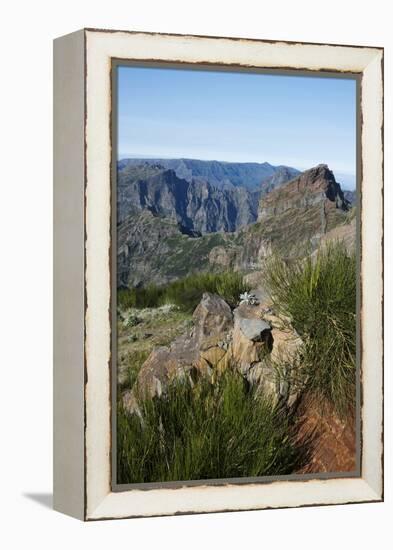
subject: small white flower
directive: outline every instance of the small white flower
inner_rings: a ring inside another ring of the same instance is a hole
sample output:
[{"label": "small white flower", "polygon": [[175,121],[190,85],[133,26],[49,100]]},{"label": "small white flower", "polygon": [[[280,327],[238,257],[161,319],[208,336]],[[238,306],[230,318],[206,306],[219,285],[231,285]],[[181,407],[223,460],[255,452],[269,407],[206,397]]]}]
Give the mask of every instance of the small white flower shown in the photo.
[{"label": "small white flower", "polygon": [[255,305],[253,306],[259,305],[259,302],[255,295],[256,294],[245,292],[241,294],[240,295],[240,304]]}]

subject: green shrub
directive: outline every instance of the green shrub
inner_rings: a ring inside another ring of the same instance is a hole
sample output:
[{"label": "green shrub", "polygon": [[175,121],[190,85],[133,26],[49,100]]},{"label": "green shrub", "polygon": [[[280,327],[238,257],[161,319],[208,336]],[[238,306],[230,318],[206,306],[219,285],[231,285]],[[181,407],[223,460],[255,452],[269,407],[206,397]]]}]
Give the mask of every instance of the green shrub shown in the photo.
[{"label": "green shrub", "polygon": [[241,274],[233,272],[228,272],[219,275],[217,279],[215,292],[223,298],[231,307],[235,307],[238,305],[240,294],[251,291],[251,286],[243,282],[243,277]]},{"label": "green shrub", "polygon": [[147,308],[156,307],[162,303],[162,299],[166,289],[153,284],[148,285],[148,286],[135,289],[136,293],[136,302],[135,306],[138,308]]},{"label": "green shrub", "polygon": [[117,305],[120,309],[125,310],[135,307],[136,301],[136,294],[135,289],[126,289],[122,288],[117,290]]},{"label": "green shrub", "polygon": [[128,289],[122,289],[118,291],[118,304],[120,308],[125,309],[132,307],[142,308],[157,307],[165,303],[171,303],[176,305],[183,311],[188,312],[192,312],[198,304],[204,292],[210,292],[218,294],[232,307],[236,306],[241,293],[251,289],[249,286],[243,283],[243,275],[233,272],[228,272],[221,274],[201,273],[189,276],[164,286],[150,285],[146,287]]},{"label": "green shrub", "polygon": [[204,379],[199,379],[193,388],[189,382],[173,382],[169,387],[165,397],[144,401],[141,406],[142,420],[136,415],[127,415],[119,404],[117,431],[117,479],[119,483],[131,483],[225,478],[287,474],[291,473],[302,462],[302,452],[294,443],[290,420],[268,400],[247,389],[242,377],[233,371],[228,370],[213,384]]},{"label": "green shrub", "polygon": [[221,274],[217,274],[203,273],[192,275],[178,281],[173,282],[167,286],[164,295],[164,300],[170,303],[173,303],[185,311],[193,311],[200,301],[204,292],[209,292],[219,294],[232,307],[236,306],[239,298],[239,294],[250,288],[243,283],[243,275],[233,272],[229,272]]},{"label": "green shrub", "polygon": [[342,242],[328,245],[313,257],[309,256],[304,260],[287,261],[275,256],[267,265],[265,272],[265,281],[270,291],[276,310],[289,318],[304,342],[302,362],[303,375],[306,385],[316,397],[320,397],[321,404],[325,398],[333,404],[339,415],[344,416],[353,408],[355,397],[356,362],[356,260],[354,254],[348,254]]},{"label": "green shrub", "polygon": [[162,302],[162,298],[165,291],[165,287],[162,287],[152,284],[145,287],[140,287],[129,289],[118,289],[117,294],[117,305],[123,310],[135,307],[140,309],[153,307],[157,307]]}]

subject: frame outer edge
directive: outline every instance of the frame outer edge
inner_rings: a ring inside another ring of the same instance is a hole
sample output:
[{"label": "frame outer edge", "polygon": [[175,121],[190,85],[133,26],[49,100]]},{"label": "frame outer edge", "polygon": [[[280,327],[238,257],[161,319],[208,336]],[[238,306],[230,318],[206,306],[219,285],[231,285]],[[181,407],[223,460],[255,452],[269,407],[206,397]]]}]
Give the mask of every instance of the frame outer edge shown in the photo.
[{"label": "frame outer edge", "polygon": [[[362,239],[364,254],[367,259],[362,265],[362,271],[367,281],[367,292],[363,290],[366,307],[361,316],[368,315],[368,324],[363,323],[363,340],[373,341],[373,348],[369,345],[364,354],[365,363],[364,394],[363,407],[365,412],[362,424],[367,424],[365,445],[366,465],[363,469],[363,477],[375,493],[377,501],[383,501],[384,495],[384,408],[383,404],[384,394],[384,323],[384,81],[383,77],[384,61],[383,50],[378,50],[374,58],[364,70],[363,86],[363,97],[367,97],[368,110],[363,111],[363,129],[367,130],[362,136],[362,149],[367,152],[367,163],[363,168],[363,199],[371,213],[363,211],[364,233],[362,230]],[[374,409],[374,418],[369,414]]]},{"label": "frame outer edge", "polygon": [[[382,496],[382,490],[381,483],[383,476],[383,472],[379,468],[372,480],[367,474],[365,477],[359,479],[358,482],[354,481],[358,486],[362,485],[364,488],[364,492],[361,497],[357,493],[355,496],[356,490],[352,495],[348,493],[348,500],[340,501],[340,499],[332,501],[328,499],[322,502],[304,502],[304,504],[300,504],[300,506],[308,506],[352,503],[359,502],[376,502],[381,500]],[[124,517],[122,512],[119,513],[119,506],[115,512],[112,502],[115,498],[118,501],[120,500],[120,496],[115,496],[115,493],[108,492],[102,500],[101,499],[97,502],[96,498],[92,499],[92,506],[86,511],[86,519],[92,520],[97,519],[108,519],[118,517],[116,518]],[[152,513],[139,511],[135,514],[128,514],[125,511],[125,517],[139,517],[153,515],[170,515],[180,513],[197,513],[220,511],[225,511],[225,508],[220,506],[219,509],[212,509],[208,510],[207,507],[202,510],[195,506],[188,509],[173,511],[168,511],[167,514],[164,510],[155,514],[154,510]],[[94,42],[94,46],[95,54],[109,56],[109,58],[115,55],[106,51],[103,46],[103,41],[101,37],[97,40],[99,34],[108,36],[107,32],[98,30],[86,29],[86,34],[88,38],[92,37],[92,42]],[[378,55],[382,53],[380,48],[376,48],[365,46],[364,49],[368,51],[367,58],[358,59],[355,72],[364,72],[367,66],[372,64],[372,63]],[[103,186],[102,174],[100,174],[97,182],[94,176],[95,190],[96,192],[98,190],[95,184],[99,183]],[[276,505],[270,506],[268,505],[264,506],[261,502],[261,506],[258,506],[257,509],[273,507],[287,507],[285,506]],[[135,35],[142,34],[145,36],[155,36],[157,39],[157,35],[145,33],[137,33],[129,35],[135,37]],[[375,397],[378,391],[378,397],[380,397],[380,389],[379,391],[375,384],[373,390]],[[95,478],[91,490],[96,493]],[[103,167],[102,158],[99,163],[106,172],[107,166]],[[351,46],[340,46],[343,48],[349,49]],[[166,37],[173,38],[173,35],[164,35]],[[100,489],[104,492],[108,490],[103,487]],[[98,123],[100,127],[104,124],[102,121]],[[193,63],[192,61],[186,60],[185,63]],[[290,507],[297,507],[293,504],[289,504]],[[92,448],[90,452],[96,452],[96,450]],[[260,40],[261,44],[268,41]],[[382,365],[378,364],[378,369],[382,367]],[[178,62],[179,60],[174,59],[173,62]],[[378,264],[378,270],[382,267]],[[138,496],[138,490],[134,493]],[[229,38],[225,40],[236,40]],[[97,473],[98,472],[94,472],[94,478]],[[126,497],[125,493],[123,493],[123,497]],[[92,175],[96,176],[98,174],[95,173]],[[159,61],[158,58],[153,61]],[[339,70],[344,71],[344,69],[336,69]],[[313,71],[317,69],[309,69]],[[105,150],[101,149],[101,153]],[[183,493],[181,489],[179,493]],[[234,510],[234,508],[230,508],[230,510]],[[100,71],[104,70],[101,67]],[[118,506],[121,503],[117,502]],[[302,45],[299,43],[295,45]],[[364,61],[365,64],[361,66]],[[100,141],[101,145],[102,147],[102,141]],[[376,164],[373,165],[375,169]],[[376,458],[374,454],[373,459]],[[87,483],[87,490],[89,486]],[[163,37],[163,35],[158,35],[159,36]],[[296,70],[298,67],[294,67]],[[241,508],[237,509],[240,511]],[[208,39],[209,37],[204,37]],[[95,497],[99,495],[96,494]],[[186,37],[191,38],[195,37]],[[131,491],[126,492],[130,493]]]},{"label": "frame outer edge", "polygon": [[85,137],[85,81],[84,46],[85,32],[81,30],[54,40],[54,79],[53,83],[54,97],[53,115],[54,119],[54,165],[53,169],[54,189],[53,213],[54,219],[53,247],[54,261],[53,319],[54,323],[53,337],[54,343],[53,370],[53,489],[54,493],[53,506],[55,510],[80,519],[85,520],[84,397],[84,265],[84,229]]}]

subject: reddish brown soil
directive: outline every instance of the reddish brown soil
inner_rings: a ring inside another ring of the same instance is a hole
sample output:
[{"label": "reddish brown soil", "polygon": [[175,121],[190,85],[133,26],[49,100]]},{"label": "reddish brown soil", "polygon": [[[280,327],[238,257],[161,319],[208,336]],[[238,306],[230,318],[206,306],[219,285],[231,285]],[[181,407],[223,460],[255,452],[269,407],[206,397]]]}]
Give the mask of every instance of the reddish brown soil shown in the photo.
[{"label": "reddish brown soil", "polygon": [[299,426],[298,439],[300,443],[308,444],[310,449],[310,456],[305,465],[297,473],[351,472],[356,469],[356,446],[355,415],[351,414],[344,420],[340,419],[328,403],[318,404],[309,397],[304,397],[298,410],[299,418]]}]

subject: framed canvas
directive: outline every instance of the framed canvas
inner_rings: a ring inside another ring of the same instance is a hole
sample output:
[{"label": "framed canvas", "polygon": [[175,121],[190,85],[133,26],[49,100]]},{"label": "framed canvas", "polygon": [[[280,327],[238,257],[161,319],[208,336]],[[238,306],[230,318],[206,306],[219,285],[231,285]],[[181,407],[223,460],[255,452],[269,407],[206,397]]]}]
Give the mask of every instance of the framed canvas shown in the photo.
[{"label": "framed canvas", "polygon": [[82,520],[92,520],[383,501],[383,48],[87,29],[54,40],[54,508]]}]

